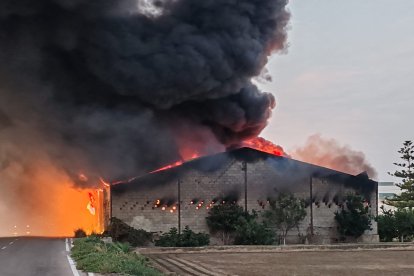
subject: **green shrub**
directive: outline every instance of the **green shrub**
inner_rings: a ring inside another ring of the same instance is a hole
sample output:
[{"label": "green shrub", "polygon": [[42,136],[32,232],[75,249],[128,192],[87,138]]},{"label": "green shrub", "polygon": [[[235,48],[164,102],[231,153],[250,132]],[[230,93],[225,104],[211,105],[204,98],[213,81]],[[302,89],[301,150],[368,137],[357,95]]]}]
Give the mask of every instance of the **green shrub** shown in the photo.
[{"label": "green shrub", "polygon": [[274,233],[264,224],[258,222],[258,215],[254,210],[252,214],[247,213],[238,205],[230,203],[224,203],[226,204],[217,205],[210,209],[209,213],[206,219],[211,232],[214,234],[218,234],[224,244],[230,244],[233,240],[235,245],[268,245],[274,243]]},{"label": "green shrub", "polygon": [[180,236],[178,233],[178,232],[177,228],[173,227],[175,228],[171,228],[169,232],[163,234],[159,239],[154,242],[155,246],[168,247],[178,247],[180,242]]},{"label": "green shrub", "polygon": [[82,238],[87,237],[87,235],[85,231],[83,229],[79,228],[80,229],[76,229],[74,232],[74,237],[77,238]]},{"label": "green shrub", "polygon": [[411,241],[413,240],[414,232],[414,210],[405,208],[403,209],[397,209],[394,213],[394,217],[396,232],[397,236],[401,242],[407,241],[405,242]]},{"label": "green shrub", "polygon": [[210,238],[208,234],[202,233],[196,233],[191,230],[190,230],[188,226],[187,225],[180,236],[180,240],[179,245],[181,247],[193,247],[204,246],[209,245],[210,241]]},{"label": "green shrub", "polygon": [[119,219],[115,218],[112,218],[108,229],[108,233],[111,238],[115,241],[122,242],[127,242],[133,246],[143,246],[148,245],[152,241],[153,237],[152,233],[146,231],[141,229],[136,229],[128,225]]},{"label": "green shrub", "polygon": [[74,241],[74,246],[72,249],[71,255],[76,262],[78,269],[89,272],[102,273],[116,273],[133,275],[152,276],[160,276],[161,274],[149,266],[148,259],[131,251],[129,245],[118,243],[109,243],[107,244],[103,242],[97,237],[89,237],[80,239]]},{"label": "green shrub", "polygon": [[289,193],[280,193],[276,199],[270,199],[270,208],[263,213],[264,221],[266,226],[275,228],[284,244],[286,244],[286,238],[288,233],[291,229],[298,228],[300,223],[305,218],[306,214],[305,201],[300,198],[296,198],[293,194]]},{"label": "green shrub", "polygon": [[230,203],[226,203],[224,204],[216,205],[212,208],[210,210],[206,218],[207,224],[210,230],[214,234],[219,234],[220,238],[224,244],[229,244],[233,238],[238,224],[240,220],[245,214],[243,208],[238,205]]},{"label": "green shrub", "polygon": [[378,227],[378,233],[381,241],[385,242],[389,242],[393,241],[393,239],[398,237],[398,233],[397,228],[394,212],[390,210],[385,210],[383,205],[381,208],[382,210],[382,214],[378,215],[376,218],[377,223]]},{"label": "green shrub", "polygon": [[162,235],[159,239],[155,241],[155,246],[168,247],[192,247],[205,246],[209,244],[209,235],[202,233],[196,233],[191,230],[186,226],[182,233],[183,234],[179,234],[177,228],[171,228],[169,232]]},{"label": "green shrub", "polygon": [[238,222],[236,226],[234,244],[239,245],[269,245],[274,244],[274,240],[275,234],[262,223],[257,222],[257,214],[254,210],[253,213],[249,214],[245,217],[241,217]]},{"label": "green shrub", "polygon": [[361,236],[366,230],[371,230],[371,221],[372,217],[369,210],[368,206],[365,207],[363,203],[363,197],[359,195],[352,194],[348,194],[344,205],[340,211],[335,212],[335,219],[338,225],[338,230],[341,236],[342,241],[347,237],[352,237],[357,238]]}]

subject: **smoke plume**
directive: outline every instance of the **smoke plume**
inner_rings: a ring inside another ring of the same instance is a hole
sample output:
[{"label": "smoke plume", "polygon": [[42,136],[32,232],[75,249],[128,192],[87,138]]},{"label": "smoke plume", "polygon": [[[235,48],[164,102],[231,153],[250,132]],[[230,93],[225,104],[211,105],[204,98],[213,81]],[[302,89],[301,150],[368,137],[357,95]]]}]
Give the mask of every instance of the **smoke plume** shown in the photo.
[{"label": "smoke plume", "polygon": [[194,153],[201,155],[219,151],[246,139],[257,136],[265,126],[275,102],[272,94],[260,92],[250,79],[260,75],[270,54],[285,47],[285,29],[290,16],[285,9],[288,0],[38,0],[1,0],[0,5],[0,215],[1,235],[24,234],[28,223],[32,228],[32,234],[57,235],[70,235],[75,228],[85,227],[92,231],[96,221],[86,210],[88,199],[84,190],[75,190],[73,186],[85,188],[96,185],[101,177],[107,181],[120,180],[153,170],[173,161],[190,156]]},{"label": "smoke plume", "polygon": [[[41,157],[75,180],[81,171],[86,171],[92,180],[101,176],[108,180],[117,180],[154,168],[179,158],[182,141],[193,141],[201,152],[228,146],[258,135],[265,126],[275,104],[272,94],[260,92],[250,79],[261,74],[270,54],[285,47],[286,31],[289,15],[285,8],[288,0],[123,0],[113,1],[91,0],[2,0],[0,5],[0,169],[5,170],[12,162],[35,163]],[[200,141],[200,136],[214,138]]]},{"label": "smoke plume", "polygon": [[361,152],[353,150],[347,146],[340,145],[336,140],[324,138],[316,134],[317,135],[310,136],[304,146],[297,149],[290,153],[293,158],[306,162],[329,168],[354,175],[365,172],[372,178],[376,178],[377,174],[375,170],[367,161],[364,154]]}]

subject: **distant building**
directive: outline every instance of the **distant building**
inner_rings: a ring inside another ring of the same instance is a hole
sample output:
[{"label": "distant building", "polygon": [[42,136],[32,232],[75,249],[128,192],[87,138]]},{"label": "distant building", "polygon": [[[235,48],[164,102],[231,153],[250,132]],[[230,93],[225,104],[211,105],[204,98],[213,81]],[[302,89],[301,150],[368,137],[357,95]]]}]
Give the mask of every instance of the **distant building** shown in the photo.
[{"label": "distant building", "polygon": [[396,195],[401,193],[400,188],[395,185],[395,183],[391,182],[379,182],[378,185],[378,207],[380,213],[381,211],[380,207],[381,208],[383,205],[386,210],[393,209],[394,207],[387,205],[384,204],[384,201],[388,198],[392,198]]}]

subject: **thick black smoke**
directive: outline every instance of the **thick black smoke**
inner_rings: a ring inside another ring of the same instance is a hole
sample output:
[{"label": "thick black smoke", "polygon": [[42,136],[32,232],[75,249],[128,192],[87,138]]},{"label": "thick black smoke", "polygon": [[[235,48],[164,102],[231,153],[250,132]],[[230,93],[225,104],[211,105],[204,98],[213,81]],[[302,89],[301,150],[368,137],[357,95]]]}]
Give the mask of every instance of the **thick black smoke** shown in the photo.
[{"label": "thick black smoke", "polygon": [[34,163],[39,153],[46,154],[53,164],[73,176],[82,171],[90,175],[101,176],[112,180],[131,176],[177,159],[183,146],[196,147],[196,152],[205,153],[258,135],[265,126],[275,102],[272,94],[260,92],[250,79],[261,74],[271,52],[284,49],[289,15],[285,8],[288,0],[167,0],[161,1],[121,0],[0,0],[0,154],[0,169],[6,170],[9,162],[22,162],[24,167]]}]

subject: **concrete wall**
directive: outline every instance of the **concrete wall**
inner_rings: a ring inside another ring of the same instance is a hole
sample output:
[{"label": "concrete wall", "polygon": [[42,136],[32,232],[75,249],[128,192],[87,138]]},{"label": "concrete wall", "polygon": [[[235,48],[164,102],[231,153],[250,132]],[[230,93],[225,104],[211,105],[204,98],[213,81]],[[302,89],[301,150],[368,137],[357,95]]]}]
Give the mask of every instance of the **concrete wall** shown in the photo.
[{"label": "concrete wall", "polygon": [[[178,181],[180,181],[181,201],[181,227],[184,228],[187,224],[195,232],[208,232],[205,218],[209,210],[209,205],[213,200],[236,199],[238,204],[243,207],[245,206],[245,174],[243,162],[235,159],[230,159],[214,171],[188,170],[176,177],[161,180],[155,184],[147,185],[145,179],[127,185],[120,191],[115,188],[112,194],[112,216],[121,219],[133,227],[160,233],[166,232],[172,227],[178,227],[178,214],[177,210],[178,202]],[[247,206],[249,211],[253,209],[262,212],[269,207],[268,199],[276,197],[279,192],[291,192],[308,202],[307,215],[299,227],[299,233],[295,228],[289,234],[291,242],[300,242],[299,235],[305,236],[310,234],[311,216],[311,207],[313,212],[313,225],[314,241],[318,243],[329,243],[337,241],[338,237],[333,213],[338,210],[341,198],[349,192],[355,192],[353,188],[347,187],[342,183],[317,177],[311,177],[306,174],[301,175],[284,168],[279,168],[269,160],[261,160],[253,163],[247,163]],[[371,190],[369,196],[373,214],[375,216],[377,203],[376,190]],[[366,233],[365,240],[376,240],[375,234],[377,233],[376,223],[373,221],[373,230]],[[161,200],[162,205],[155,206],[157,200]],[[197,208],[200,201],[204,201],[203,205]],[[310,204],[312,186],[312,198],[314,202]],[[197,203],[191,204],[196,199]]]}]

